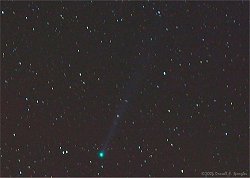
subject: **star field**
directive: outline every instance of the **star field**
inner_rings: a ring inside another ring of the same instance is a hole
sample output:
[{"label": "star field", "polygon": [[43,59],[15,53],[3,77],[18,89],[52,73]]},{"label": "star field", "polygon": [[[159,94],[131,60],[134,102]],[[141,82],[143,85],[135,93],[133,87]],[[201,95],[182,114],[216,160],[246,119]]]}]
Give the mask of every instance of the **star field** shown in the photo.
[{"label": "star field", "polygon": [[61,2],[7,2],[1,2],[1,176],[103,176],[107,177],[114,176],[203,176],[204,172],[222,173],[226,171],[236,172],[244,176],[249,176],[249,27],[249,1],[223,2]]}]

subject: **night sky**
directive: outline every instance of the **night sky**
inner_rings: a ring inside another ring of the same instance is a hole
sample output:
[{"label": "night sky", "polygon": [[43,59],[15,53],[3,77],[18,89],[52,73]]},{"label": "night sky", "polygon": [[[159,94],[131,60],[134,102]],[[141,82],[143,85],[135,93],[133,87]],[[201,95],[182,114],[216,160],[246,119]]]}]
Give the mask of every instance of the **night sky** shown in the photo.
[{"label": "night sky", "polygon": [[246,177],[249,173],[249,1],[239,2],[1,2],[1,176],[185,176],[201,176],[205,172],[221,173],[226,171],[241,173]]}]

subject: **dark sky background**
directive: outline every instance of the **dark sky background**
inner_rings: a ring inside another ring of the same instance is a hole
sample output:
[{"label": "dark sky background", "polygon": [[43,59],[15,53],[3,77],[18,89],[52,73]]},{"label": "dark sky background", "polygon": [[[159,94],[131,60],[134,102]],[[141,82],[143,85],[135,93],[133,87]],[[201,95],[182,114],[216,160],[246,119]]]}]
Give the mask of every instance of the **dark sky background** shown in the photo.
[{"label": "dark sky background", "polygon": [[[216,172],[230,171],[249,175],[249,1],[239,2],[1,2],[1,176],[185,176],[202,176],[203,171]],[[103,159],[98,158],[97,154],[104,146],[106,155]]]}]

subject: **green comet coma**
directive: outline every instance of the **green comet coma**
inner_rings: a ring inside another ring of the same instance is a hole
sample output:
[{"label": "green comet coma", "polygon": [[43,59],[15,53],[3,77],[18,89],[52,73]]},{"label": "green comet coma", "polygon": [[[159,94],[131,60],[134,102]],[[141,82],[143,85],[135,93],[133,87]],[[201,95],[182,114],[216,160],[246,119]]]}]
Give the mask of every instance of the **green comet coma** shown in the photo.
[{"label": "green comet coma", "polygon": [[106,156],[105,155],[104,151],[99,151],[98,153],[98,157],[102,159]]}]

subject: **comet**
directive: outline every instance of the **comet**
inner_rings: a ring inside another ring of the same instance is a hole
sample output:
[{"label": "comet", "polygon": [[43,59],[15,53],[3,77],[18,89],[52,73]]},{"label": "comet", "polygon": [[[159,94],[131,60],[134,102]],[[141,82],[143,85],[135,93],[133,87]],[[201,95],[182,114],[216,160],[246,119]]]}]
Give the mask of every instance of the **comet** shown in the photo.
[{"label": "comet", "polygon": [[145,73],[146,68],[149,61],[147,57],[146,59],[141,60],[138,64],[139,65],[138,69],[139,68],[133,75],[125,88],[123,96],[123,99],[119,106],[117,111],[113,119],[113,122],[109,131],[102,145],[101,151],[98,152],[98,156],[101,160],[102,159],[105,157],[105,154],[110,143],[116,132],[118,126],[121,121],[128,110],[128,106],[131,105],[132,105],[133,101],[136,97],[137,92],[141,85],[145,76],[146,76]]}]

